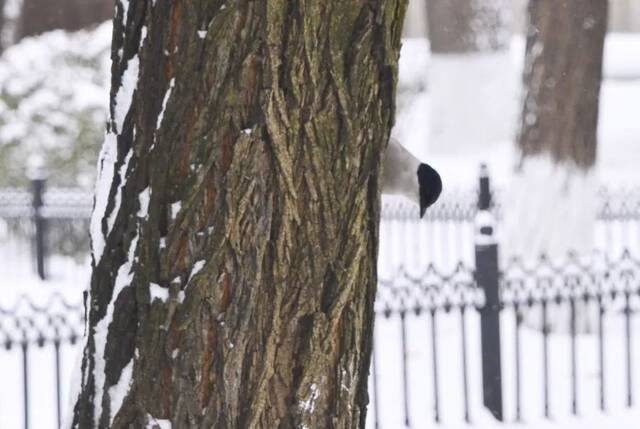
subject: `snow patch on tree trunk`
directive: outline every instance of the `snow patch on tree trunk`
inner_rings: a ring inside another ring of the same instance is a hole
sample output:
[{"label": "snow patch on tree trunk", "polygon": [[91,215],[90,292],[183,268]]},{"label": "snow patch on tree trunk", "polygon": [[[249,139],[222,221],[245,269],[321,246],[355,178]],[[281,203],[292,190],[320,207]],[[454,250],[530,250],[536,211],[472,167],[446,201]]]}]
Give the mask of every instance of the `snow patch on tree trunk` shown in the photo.
[{"label": "snow patch on tree trunk", "polygon": [[514,174],[505,202],[504,212],[505,218],[504,239],[505,257],[519,257],[526,261],[535,261],[543,254],[549,256],[551,260],[564,260],[571,251],[583,256],[592,251],[594,246],[594,230],[597,212],[597,176],[594,169],[585,170],[566,162],[557,163],[548,154],[525,158],[520,169]]},{"label": "snow patch on tree trunk", "polygon": [[169,297],[169,292],[168,288],[165,288],[155,283],[150,283],[149,286],[150,298],[150,302],[153,303],[153,301],[157,299],[163,302],[167,301]]},{"label": "snow patch on tree trunk", "polygon": [[107,132],[99,157],[98,166],[98,175],[95,187],[95,198],[94,207],[90,223],[90,232],[94,261],[97,265],[102,256],[105,244],[105,237],[102,231],[102,219],[105,213],[108,202],[110,189],[113,178],[114,170],[117,154],[117,139],[115,134]]},{"label": "snow patch on tree trunk", "polygon": [[165,110],[173,88],[174,88],[175,82],[175,78],[172,78],[169,84],[169,86],[165,93],[162,104],[162,109],[159,114],[157,118],[156,130],[160,129],[164,115]]},{"label": "snow patch on tree trunk", "polygon": [[150,187],[146,187],[138,196],[139,204],[139,209],[136,216],[142,219],[146,219],[148,215],[150,196],[151,192]]},{"label": "snow patch on tree trunk", "polygon": [[116,217],[120,209],[122,196],[122,190],[126,181],[126,174],[131,158],[133,154],[133,150],[130,149],[126,156],[124,161],[119,170],[119,183],[114,200],[114,207],[109,215],[107,219],[107,236],[112,229],[115,222]]},{"label": "snow patch on tree trunk", "polygon": [[[95,384],[94,401],[94,426],[99,428],[99,424],[102,414],[102,402],[105,379],[105,351],[109,329],[113,316],[115,303],[121,291],[126,287],[130,286],[133,279],[133,272],[132,267],[139,236],[137,234],[133,239],[129,248],[127,261],[119,267],[114,284],[113,292],[104,317],[97,323],[94,334],[95,345],[94,362],[95,360],[94,375]],[[110,416],[114,416],[117,412],[117,409],[110,409]]]},{"label": "snow patch on tree trunk", "polygon": [[146,428],[144,429],[172,429],[172,425],[170,421],[165,419],[157,419],[150,415],[147,415],[148,422]]},{"label": "snow patch on tree trunk", "polygon": [[116,385],[109,388],[109,396],[111,400],[110,407],[110,425],[112,425],[114,417],[122,406],[124,400],[130,389],[132,381],[133,359],[122,369],[120,377]]},{"label": "snow patch on tree trunk", "polygon": [[133,98],[133,94],[137,86],[139,71],[139,60],[137,54],[127,62],[127,67],[122,77],[122,83],[116,95],[115,103],[114,118],[117,133],[122,132],[125,118],[130,109],[131,103]]},{"label": "snow patch on tree trunk", "polygon": [[[111,213],[106,213],[112,183],[114,179],[115,165],[117,158],[117,133],[122,131],[125,119],[130,109],[134,91],[137,87],[139,68],[139,61],[137,55],[127,62],[127,66],[122,78],[122,83],[115,97],[115,106],[112,116],[116,132],[107,131],[99,158],[98,165],[98,175],[95,187],[95,202],[90,224],[90,232],[94,262],[97,266],[103,254],[106,238],[110,232],[119,209],[121,192],[125,181],[127,168],[133,153],[131,149],[127,154],[119,172],[120,179],[114,207]],[[106,216],[108,227],[104,234],[102,228],[102,220]]]}]

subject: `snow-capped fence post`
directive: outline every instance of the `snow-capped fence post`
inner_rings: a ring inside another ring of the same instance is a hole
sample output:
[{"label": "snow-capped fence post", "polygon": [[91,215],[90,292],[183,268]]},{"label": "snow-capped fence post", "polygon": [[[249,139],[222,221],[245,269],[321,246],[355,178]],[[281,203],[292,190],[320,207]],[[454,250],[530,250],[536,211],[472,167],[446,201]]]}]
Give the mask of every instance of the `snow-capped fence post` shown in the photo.
[{"label": "snow-capped fence post", "polygon": [[480,312],[481,318],[482,379],[483,383],[483,403],[499,421],[503,421],[502,384],[500,326],[499,271],[498,262],[498,247],[494,234],[494,219],[490,210],[492,205],[490,182],[486,166],[482,165],[479,181],[478,210],[475,221],[476,234],[475,239],[475,254],[476,270],[475,275],[478,286],[483,289],[485,297],[485,303]]},{"label": "snow-capped fence post", "polygon": [[31,179],[33,214],[34,236],[33,235],[34,244],[35,258],[37,274],[42,280],[46,279],[45,263],[46,255],[45,237],[46,231],[46,220],[42,213],[42,208],[44,204],[43,197],[46,181],[43,177],[37,177],[32,179]]}]

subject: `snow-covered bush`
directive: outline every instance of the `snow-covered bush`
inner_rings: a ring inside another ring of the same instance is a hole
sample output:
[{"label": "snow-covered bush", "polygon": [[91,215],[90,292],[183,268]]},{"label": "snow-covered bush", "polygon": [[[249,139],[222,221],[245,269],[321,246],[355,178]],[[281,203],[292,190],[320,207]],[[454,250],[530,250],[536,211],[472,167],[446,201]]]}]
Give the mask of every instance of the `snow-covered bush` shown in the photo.
[{"label": "snow-covered bush", "polygon": [[111,23],[107,22],[92,30],[69,33],[62,31],[55,31],[36,37],[24,39],[4,52],[0,58],[0,186],[25,184],[29,170],[43,167],[51,184],[62,186],[78,185],[89,188],[95,179],[95,164],[104,132],[108,99],[107,84],[110,61]]}]

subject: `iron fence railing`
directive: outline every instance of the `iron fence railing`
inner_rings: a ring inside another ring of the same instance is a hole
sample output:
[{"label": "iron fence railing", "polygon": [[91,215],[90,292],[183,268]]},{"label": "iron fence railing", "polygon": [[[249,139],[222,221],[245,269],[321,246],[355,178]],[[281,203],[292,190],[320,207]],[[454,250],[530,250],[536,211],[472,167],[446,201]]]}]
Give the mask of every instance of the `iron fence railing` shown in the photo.
[{"label": "iron fence railing", "polygon": [[[47,278],[47,260],[51,253],[81,257],[89,254],[89,221],[93,200],[92,193],[83,190],[54,188],[46,191],[44,180],[34,180],[30,190],[10,188],[0,189],[0,242],[3,228],[13,239],[31,243],[33,264],[41,278]],[[383,200],[381,215],[381,241],[386,242],[385,236],[391,236],[407,243],[418,239],[415,229],[428,231],[432,248],[413,251],[414,259],[420,258],[420,268],[437,259],[446,258],[449,269],[460,261],[472,263],[473,222],[478,212],[479,190],[447,191],[435,205],[428,210],[422,220],[418,216],[418,209],[414,204],[401,199]],[[597,228],[604,237],[602,241],[610,242],[616,228],[633,226],[640,232],[640,189],[620,189],[613,191],[602,187],[598,193]],[[489,209],[498,223],[503,218],[502,194],[500,190],[492,190],[492,205]],[[407,248],[419,244],[410,244],[396,254],[398,261],[394,262],[394,268],[400,266]],[[631,232],[623,232],[626,241],[631,236]],[[387,230],[392,228],[400,229],[391,234]]]},{"label": "iron fence railing", "polygon": [[[55,395],[55,404],[57,427],[61,427],[62,419],[62,387],[69,380],[63,380],[61,374],[61,346],[67,344],[75,344],[83,336],[84,314],[82,306],[76,303],[70,303],[58,294],[53,294],[44,303],[38,304],[25,296],[21,297],[9,307],[0,306],[0,345],[6,353],[16,349],[20,355],[21,363],[21,389],[23,406],[22,412],[25,429],[29,428],[31,416],[30,386],[32,385],[29,361],[35,347],[39,349],[51,346],[54,377],[55,382],[51,393]],[[3,388],[9,387],[15,390],[16,386],[5,386]],[[8,371],[6,367],[1,371]],[[0,414],[0,421],[4,420]]]},{"label": "iron fence railing", "polygon": [[[532,359],[542,368],[543,402],[540,415],[552,419],[551,393],[559,382],[550,373],[550,343],[554,336],[566,336],[571,346],[566,356],[571,388],[570,400],[565,406],[576,416],[587,407],[580,403],[578,369],[585,353],[579,350],[578,340],[585,335],[596,336],[595,348],[589,353],[598,358],[597,389],[599,407],[606,412],[608,402],[605,363],[624,369],[624,406],[635,406],[633,345],[637,337],[633,321],[640,307],[640,261],[625,252],[620,259],[608,260],[605,254],[587,261],[575,259],[559,266],[543,258],[531,267],[513,259],[501,270],[487,254],[487,247],[478,246],[478,259],[476,268],[460,264],[447,274],[432,266],[416,277],[402,268],[390,279],[380,279],[375,307],[378,323],[384,320],[398,320],[399,326],[402,390],[397,423],[416,428],[409,403],[424,398],[412,397],[410,385],[414,376],[409,356],[414,342],[426,338],[430,344],[428,364],[431,381],[432,419],[441,423],[443,403],[449,399],[442,392],[442,381],[454,377],[442,369],[442,353],[440,349],[443,337],[452,335],[450,331],[442,331],[440,323],[444,316],[458,318],[459,354],[461,358],[460,372],[456,377],[460,379],[463,405],[461,418],[471,423],[474,416],[470,398],[478,395],[498,420],[504,420],[505,410],[501,390],[510,383],[516,396],[508,413],[517,421],[523,421],[523,403],[527,401],[530,390],[523,380],[523,368],[530,368]],[[45,302],[35,303],[23,296],[10,307],[0,306],[0,345],[6,354],[11,352],[20,354],[24,428],[29,428],[30,415],[34,412],[29,390],[33,383],[28,361],[35,349],[49,349],[56,381],[51,392],[55,397],[58,423],[61,418],[61,393],[64,382],[60,374],[61,345],[77,343],[84,332],[84,311],[78,299],[72,304],[59,295],[54,295]],[[389,351],[384,337],[377,335],[371,369],[371,413],[376,428],[386,427],[379,417],[380,407],[386,406],[379,398],[384,387],[379,384],[379,361]],[[607,347],[605,321],[608,317],[622,320],[624,339],[618,350]],[[541,337],[539,354],[524,356],[522,350],[524,329],[537,331]],[[501,348],[510,346],[516,351],[509,365],[515,369],[511,377],[504,373]],[[482,391],[474,391],[469,379],[473,366],[482,368]],[[408,326],[410,318],[425,321],[424,335],[409,335]],[[593,332],[586,331],[580,319],[587,317],[593,325]],[[480,353],[471,352],[469,344],[480,343]],[[478,324],[469,319],[470,314],[478,317]],[[505,337],[504,330],[508,324],[511,334]],[[565,316],[558,321],[559,312]]]},{"label": "iron fence railing", "polygon": [[[441,359],[439,348],[443,333],[439,332],[438,320],[445,315],[459,317],[460,346],[463,411],[465,421],[471,422],[469,368],[476,365],[478,356],[469,353],[469,337],[479,336],[481,345],[480,364],[482,371],[482,401],[498,420],[504,420],[503,387],[509,382],[514,393],[513,408],[508,413],[515,421],[524,422],[523,407],[528,390],[523,378],[525,360],[541,368],[543,392],[541,415],[552,419],[551,393],[558,382],[550,373],[550,344],[553,336],[567,337],[569,352],[562,363],[569,368],[570,396],[566,406],[570,414],[577,416],[581,410],[578,368],[585,356],[597,356],[597,388],[598,405],[601,411],[607,411],[607,372],[604,363],[623,370],[624,406],[635,406],[634,362],[633,358],[634,340],[638,337],[633,322],[640,308],[640,261],[625,251],[619,259],[611,260],[605,255],[593,255],[588,259],[580,259],[571,254],[564,264],[555,264],[543,257],[530,267],[515,258],[501,268],[479,247],[476,268],[460,264],[446,275],[430,265],[422,275],[413,276],[401,268],[391,279],[380,279],[375,307],[379,319],[398,319],[401,353],[402,395],[402,418],[396,422],[413,428],[410,410],[410,382],[415,375],[410,373],[407,325],[409,317],[424,319],[429,323],[425,333],[430,343],[431,377],[433,420],[440,423],[443,398],[440,384],[443,378],[452,374],[440,374]],[[620,347],[615,349],[606,346],[606,318],[620,320],[623,327]],[[536,331],[541,335],[540,354],[523,356],[523,329]],[[509,366],[513,369],[511,378],[504,374],[501,349],[508,345],[515,351]],[[586,335],[596,337],[595,349],[579,351],[578,340]],[[374,413],[377,423],[379,387],[375,381],[372,385]],[[385,350],[376,348],[371,376],[376,380],[376,361]],[[470,313],[479,315],[479,323],[472,327],[467,317]],[[510,337],[503,336],[504,325],[509,325]]]},{"label": "iron fence railing", "polygon": [[[444,317],[456,319],[461,363],[459,374],[463,419],[472,422],[474,397],[481,395],[482,404],[500,421],[508,415],[522,422],[527,387],[524,376],[523,338],[525,330],[540,332],[540,351],[534,359],[541,369],[542,396],[541,416],[552,417],[551,392],[559,381],[551,376],[551,338],[564,334],[570,346],[567,355],[571,393],[568,405],[571,414],[577,415],[582,407],[579,392],[580,337],[586,332],[597,338],[593,351],[598,361],[598,406],[605,411],[608,402],[605,364],[608,357],[625,370],[625,406],[635,405],[633,356],[635,331],[633,322],[640,303],[640,263],[629,250],[615,256],[605,252],[584,258],[569,254],[567,261],[550,261],[543,257],[532,266],[517,260],[500,262],[494,228],[501,218],[500,193],[491,192],[488,176],[483,175],[477,191],[448,193],[419,221],[417,207],[403,202],[383,203],[382,212],[380,267],[388,259],[394,259],[390,269],[381,271],[375,308],[378,321],[395,320],[399,322],[399,339],[401,380],[399,422],[407,427],[417,427],[411,400],[412,384],[411,347],[416,338],[407,331],[412,319],[424,320],[429,329],[421,336],[429,342],[428,372],[430,376],[431,417],[435,422],[442,422],[444,397],[442,383],[445,376],[440,350],[444,339],[452,332],[444,332],[441,325]],[[34,184],[32,192],[0,189],[0,220],[34,242],[36,265],[41,276],[46,277],[46,250],[53,242],[59,248],[65,237],[78,235],[79,239],[69,245],[88,253],[88,220],[92,202],[91,194],[73,190],[44,190],[44,184]],[[52,346],[51,356],[54,361],[57,420],[61,419],[60,345],[75,343],[83,332],[83,310],[81,305],[67,303],[57,294],[47,303],[36,305],[23,298],[10,308],[0,307],[0,346],[21,356],[25,429],[29,427],[30,406],[29,395],[30,375],[28,361],[33,349]],[[613,192],[602,190],[599,195],[599,221],[609,224],[620,222],[640,223],[640,190]],[[383,390],[379,384],[380,362],[389,351],[384,339],[376,334],[372,365],[372,426],[382,429],[389,422],[381,417]],[[618,350],[607,349],[605,322],[609,317],[622,320],[623,339]],[[482,381],[479,389],[474,389],[472,365],[480,367]],[[514,400],[508,409],[503,400],[505,387],[513,391]],[[443,247],[424,250],[422,241],[441,242]],[[449,264],[442,264],[433,255],[449,254]],[[503,360],[503,349],[508,346],[515,351],[512,357]],[[506,376],[505,365],[513,369],[513,378]],[[420,241],[426,227],[430,239]],[[409,266],[417,258],[420,263]],[[469,347],[479,343],[477,350]]]}]

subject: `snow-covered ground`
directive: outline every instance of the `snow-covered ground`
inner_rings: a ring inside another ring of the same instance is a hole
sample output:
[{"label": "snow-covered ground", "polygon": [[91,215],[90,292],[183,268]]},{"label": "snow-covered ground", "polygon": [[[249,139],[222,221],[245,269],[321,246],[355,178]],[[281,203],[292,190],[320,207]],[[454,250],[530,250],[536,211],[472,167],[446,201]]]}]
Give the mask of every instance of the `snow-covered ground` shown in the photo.
[{"label": "snow-covered ground", "polygon": [[[504,311],[503,353],[506,424],[499,427],[568,428],[637,427],[640,409],[628,410],[624,408],[625,381],[624,377],[622,319],[620,315],[609,317],[606,325],[607,412],[598,412],[597,339],[593,334],[579,337],[579,418],[570,417],[568,337],[560,334],[552,335],[550,350],[551,420],[543,419],[542,395],[541,334],[524,328],[522,342],[523,405],[524,423],[514,423],[514,382],[513,315]],[[429,143],[429,112],[431,101],[426,67],[429,63],[428,44],[423,40],[406,40],[401,57],[400,84],[401,104],[394,134],[417,155],[437,167],[442,174],[447,188],[470,188],[476,185],[479,162],[487,162],[497,185],[504,185],[510,178],[513,156],[513,142],[509,139],[495,142],[490,148],[472,145],[455,153],[433,155]],[[640,36],[609,35],[605,57],[605,81],[602,86],[599,158],[600,179],[608,184],[629,186],[640,182],[637,164],[640,159],[640,122],[636,118],[640,108]],[[0,227],[0,308],[11,308],[20,295],[25,293],[43,305],[53,291],[61,292],[72,304],[81,302],[81,292],[88,279],[88,265],[61,258],[50,260],[51,281],[38,281],[32,273],[30,246],[3,238]],[[380,428],[404,428],[399,318],[378,319],[376,333]],[[433,389],[429,317],[409,316],[407,323],[411,428],[420,428],[433,426]],[[462,400],[460,315],[452,313],[439,316],[438,343],[440,396],[443,427],[465,427]],[[41,349],[32,348],[28,356],[32,428],[55,428],[55,401],[52,346]],[[392,246],[384,237],[381,246],[381,261],[393,261],[392,267],[381,264],[380,274],[387,277],[400,262],[416,268],[423,264],[418,258],[425,252],[446,260],[445,267],[455,264],[454,255],[465,254],[470,260],[472,247],[457,252],[452,246],[428,248],[425,242],[455,242],[457,230],[438,229],[422,224],[416,237],[434,235],[438,238]],[[22,356],[19,347],[6,351],[0,348],[0,428],[20,428],[22,420]],[[478,314],[472,311],[466,315],[467,332],[470,416],[474,427],[487,428],[500,425],[481,406]],[[77,350],[66,344],[62,353],[63,398],[67,397],[67,385]],[[517,81],[524,51],[523,40],[515,38],[511,49],[512,75],[504,78]],[[634,356],[640,356],[640,325],[634,320]],[[517,112],[503,112],[504,118],[517,116]],[[465,234],[473,237],[473,229],[469,225]],[[372,429],[373,409],[367,421]],[[638,397],[639,380],[633,387]],[[399,223],[388,228],[403,228]]]},{"label": "snow-covered ground", "polygon": [[[482,405],[479,317],[475,310],[466,314],[467,333],[468,383],[471,427],[485,428],[506,427],[601,429],[606,426],[628,429],[637,427],[640,409],[627,409],[625,405],[626,381],[624,354],[623,318],[618,315],[612,316],[605,322],[605,400],[605,412],[599,412],[599,389],[597,335],[579,336],[577,340],[578,360],[577,378],[578,394],[578,417],[571,414],[570,339],[567,335],[555,334],[550,336],[549,352],[550,410],[551,420],[544,419],[542,350],[542,334],[526,327],[521,331],[522,381],[522,422],[515,421],[515,363],[514,314],[504,310],[502,317],[502,351],[504,411],[506,424],[500,425]],[[378,318],[376,324],[379,417],[381,428],[404,428],[401,326],[400,317],[388,319]],[[442,427],[458,428],[468,426],[464,421],[461,320],[459,312],[438,315],[438,341],[439,395]],[[407,316],[409,419],[413,428],[433,427],[434,418],[433,367],[429,317]],[[633,356],[640,356],[640,340],[633,343]],[[640,386],[634,383],[634,398],[639,398]],[[640,321],[637,317],[632,328],[639,333]],[[369,427],[373,428],[373,409],[368,418]],[[640,374],[640,367],[634,368],[634,382]],[[370,393],[374,388],[370,382]]]},{"label": "snow-covered ground", "polygon": [[[493,178],[499,186],[505,186],[511,178],[515,155],[513,139],[515,135],[520,106],[517,84],[512,94],[513,102],[506,100],[494,119],[496,123],[511,123],[511,138],[493,142],[488,146],[471,141],[463,148],[453,147],[448,153],[441,147],[432,147],[430,128],[443,124],[431,124],[432,95],[429,86],[429,74],[430,58],[428,41],[424,39],[404,39],[400,61],[399,106],[394,135],[419,158],[435,166],[442,174],[445,188],[467,188],[475,186],[479,163],[484,162],[488,164]],[[636,168],[640,157],[640,123],[637,119],[637,114],[640,110],[640,35],[609,34],[605,48],[604,69],[605,79],[601,88],[600,112],[598,135],[598,174],[602,182],[614,186],[628,186],[640,184],[640,171]],[[472,124],[474,112],[484,109],[483,99],[469,99],[465,90],[468,85],[458,84],[453,88],[449,88],[453,97],[463,101],[458,104],[459,130],[464,134],[468,121]],[[511,67],[503,67],[501,78],[495,80],[504,82],[507,87],[519,81],[524,59],[524,40],[520,37],[513,37],[510,51]],[[456,64],[455,57],[446,64],[437,64],[438,68],[447,67],[454,76],[460,74],[458,70],[463,64],[468,67],[469,61],[459,58]],[[440,70],[439,74],[447,74],[445,70]],[[479,63],[485,62],[480,58]]]}]

